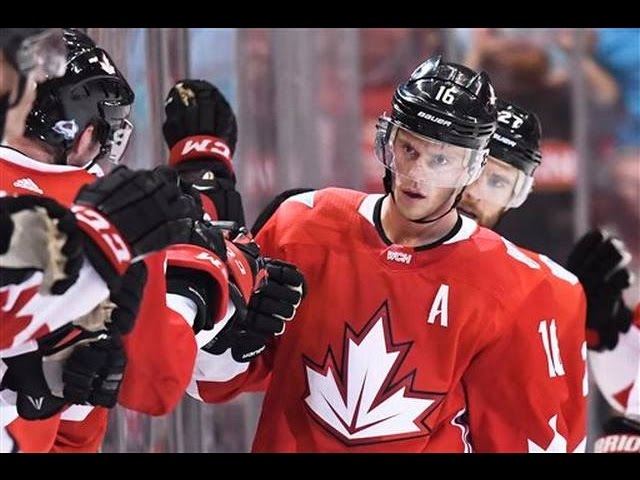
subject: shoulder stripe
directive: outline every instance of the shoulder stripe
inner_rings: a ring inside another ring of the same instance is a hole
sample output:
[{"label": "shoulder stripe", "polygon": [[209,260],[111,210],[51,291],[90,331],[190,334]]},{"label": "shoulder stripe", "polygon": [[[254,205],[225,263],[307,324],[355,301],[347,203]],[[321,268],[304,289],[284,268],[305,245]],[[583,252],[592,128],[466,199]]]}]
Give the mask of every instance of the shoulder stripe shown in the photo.
[{"label": "shoulder stripe", "polygon": [[470,218],[463,215],[459,215],[462,219],[462,225],[457,233],[451,238],[443,243],[445,245],[456,243],[465,240],[469,239],[473,233],[477,230],[478,226],[476,222]]},{"label": "shoulder stripe", "polygon": [[370,194],[365,197],[361,203],[358,209],[358,213],[364,217],[371,225],[375,225],[374,218],[374,214],[375,206],[377,202],[380,198],[384,196],[383,194]]},{"label": "shoulder stripe", "polygon": [[310,208],[314,207],[315,194],[317,193],[317,189],[312,191],[306,192],[292,196],[287,199],[282,203],[291,202],[297,202],[302,203],[306,205]]}]

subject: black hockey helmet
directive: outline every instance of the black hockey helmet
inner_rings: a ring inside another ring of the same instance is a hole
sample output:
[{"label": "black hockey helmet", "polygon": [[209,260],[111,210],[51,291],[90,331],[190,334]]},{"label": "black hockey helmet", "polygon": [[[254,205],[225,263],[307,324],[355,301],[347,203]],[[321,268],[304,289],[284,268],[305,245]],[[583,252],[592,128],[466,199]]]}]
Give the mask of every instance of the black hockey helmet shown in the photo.
[{"label": "black hockey helmet", "polygon": [[514,104],[499,99],[497,103],[498,115],[498,127],[491,139],[489,147],[491,156],[506,163],[510,164],[522,171],[529,176],[533,176],[535,169],[541,164],[541,153],[540,149],[541,137],[541,126],[538,118],[535,113],[526,110]]},{"label": "black hockey helmet", "polygon": [[445,175],[428,180],[434,186],[459,188],[468,185],[478,178],[486,161],[489,141],[496,128],[496,98],[489,77],[483,72],[477,73],[462,65],[442,62],[440,55],[429,59],[416,68],[408,80],[397,87],[392,102],[392,112],[390,117],[380,116],[377,126],[376,155],[386,168],[384,182],[386,191],[391,191],[392,175],[398,174],[392,145],[399,128],[406,130],[428,142],[458,146],[464,161],[460,164],[466,171],[440,169]]},{"label": "black hockey helmet", "polygon": [[477,73],[465,66],[453,63],[442,62],[439,55],[425,61],[413,72],[408,81],[403,83],[396,89],[392,103],[393,107],[391,119],[411,132],[436,140],[464,147],[481,150],[488,148],[489,141],[496,128],[496,97],[488,75],[483,72]]},{"label": "black hockey helmet", "polygon": [[104,50],[98,47],[87,35],[76,29],[64,29],[64,38],[67,48],[67,68],[64,77],[50,80],[39,86],[37,97],[26,123],[26,131],[27,135],[40,139],[60,152],[64,157],[71,150],[77,135],[90,125],[96,127],[96,137],[101,145],[101,152],[95,160],[106,157],[114,163],[118,162],[125,148],[133,126],[127,121],[134,98],[134,94],[127,81]]}]

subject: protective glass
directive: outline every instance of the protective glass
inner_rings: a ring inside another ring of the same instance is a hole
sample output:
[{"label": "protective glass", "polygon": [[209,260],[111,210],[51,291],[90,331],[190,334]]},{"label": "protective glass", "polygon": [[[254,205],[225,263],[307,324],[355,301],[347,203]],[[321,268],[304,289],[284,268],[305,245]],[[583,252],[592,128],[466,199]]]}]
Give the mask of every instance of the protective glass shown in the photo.
[{"label": "protective glass", "polygon": [[476,150],[438,141],[412,132],[397,124],[389,118],[384,116],[379,118],[375,143],[377,159],[400,180],[409,181],[425,187],[434,187],[457,188],[468,185],[478,178],[486,161],[488,150]]},{"label": "protective glass", "polygon": [[475,197],[482,201],[504,209],[516,208],[522,205],[531,191],[533,184],[533,177],[527,175],[521,170],[512,165],[501,161],[489,155],[487,164],[484,168],[478,180],[468,187],[469,191]]}]

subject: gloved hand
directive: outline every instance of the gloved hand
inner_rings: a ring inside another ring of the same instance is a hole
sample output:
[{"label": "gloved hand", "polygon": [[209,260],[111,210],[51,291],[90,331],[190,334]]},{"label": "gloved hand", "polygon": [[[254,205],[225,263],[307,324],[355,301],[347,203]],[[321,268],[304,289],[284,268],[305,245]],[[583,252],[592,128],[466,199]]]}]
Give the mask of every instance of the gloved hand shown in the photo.
[{"label": "gloved hand", "polygon": [[42,271],[44,275],[39,293],[63,294],[77,279],[83,262],[82,235],[76,224],[75,218],[71,211],[49,198],[32,195],[24,195],[16,197],[0,197],[0,286],[20,283],[36,271]]},{"label": "gloved hand", "polygon": [[87,403],[112,409],[116,404],[126,365],[126,357],[119,332],[113,332],[103,338],[87,344],[79,345],[72,351],[71,355],[64,364],[63,377],[64,388],[63,393],[64,398],[68,403],[81,404]]},{"label": "gloved hand", "polygon": [[144,262],[138,262],[131,265],[123,277],[119,289],[110,293],[110,301],[113,308],[106,322],[106,331],[104,337],[96,341],[77,346],[65,362],[63,370],[64,399],[72,403],[87,403],[112,409],[116,404],[126,365],[126,356],[121,339],[121,335],[128,334],[133,330],[140,307],[147,278],[147,270]]},{"label": "gloved hand", "polygon": [[183,179],[193,184],[212,204],[206,204],[205,208],[213,220],[229,220],[244,225],[245,221],[241,197],[236,188],[236,180],[231,159],[234,153],[237,140],[237,123],[232,108],[219,90],[213,85],[203,80],[181,80],[170,90],[165,103],[166,119],[162,129],[170,151],[169,165],[175,168]]},{"label": "gloved hand", "polygon": [[129,333],[134,327],[139,310],[147,277],[147,270],[144,262],[138,262],[131,265],[123,277],[119,289],[111,292],[110,301],[102,305],[102,316],[98,322],[84,322],[84,328],[97,328],[97,335],[90,341],[74,345],[70,354],[64,360],[62,371],[62,395],[65,401],[76,404],[86,403],[112,409],[116,404],[126,365],[126,356],[120,336]]},{"label": "gloved hand", "polygon": [[[249,290],[236,280],[230,283],[230,296],[236,311],[217,336],[202,349],[215,355],[221,354],[230,348],[233,358],[239,362],[248,362],[264,351],[268,342],[273,337],[284,333],[287,322],[293,319],[304,295],[304,276],[294,265],[278,260],[261,258],[257,244],[244,235],[236,236],[234,244],[248,262],[253,278],[253,287]],[[236,259],[229,255],[228,264],[230,265]],[[230,250],[232,255],[235,250]],[[233,273],[231,266],[229,271]]]},{"label": "gloved hand", "polygon": [[587,299],[587,344],[590,349],[598,351],[615,348],[620,332],[628,332],[632,319],[632,313],[623,301],[622,292],[631,285],[632,278],[627,266],[631,257],[623,242],[602,230],[594,230],[584,235],[574,247],[567,260],[567,269],[577,276],[584,288]]},{"label": "gloved hand", "polygon": [[197,310],[192,327],[196,334],[201,330],[212,330],[215,322],[224,315],[224,303],[228,296],[228,281],[225,263],[227,259],[227,250],[225,238],[221,229],[206,221],[197,221],[187,245],[181,246],[167,250],[167,292],[188,298],[193,302]]},{"label": "gloved hand", "polygon": [[94,267],[107,283],[112,291],[117,289],[120,279],[131,263],[154,251],[162,249],[172,244],[186,242],[191,236],[195,219],[200,214],[192,198],[183,194],[177,184],[166,181],[160,173],[149,171],[133,171],[120,165],[109,174],[84,187],[79,191],[72,209],[80,227],[85,234],[85,250]]},{"label": "gloved hand", "polygon": [[46,419],[59,412],[70,400],[73,404],[74,397],[64,398],[62,380],[64,376],[63,371],[66,359],[78,348],[87,343],[94,342],[107,338],[107,333],[104,328],[104,323],[99,320],[103,317],[102,312],[97,310],[86,316],[91,321],[86,321],[83,326],[71,324],[67,324],[39,338],[37,342],[38,349],[12,357],[3,357],[3,362],[8,366],[2,381],[1,388],[6,388],[16,392],[16,405],[19,416],[29,420]]},{"label": "gloved hand", "polygon": [[12,357],[6,357],[1,360],[7,365],[7,369],[2,380],[1,388],[16,391],[16,406],[18,415],[28,420],[45,419],[50,417],[61,411],[66,403],[64,399],[53,395],[46,381],[43,369],[43,356],[41,350],[37,350]]},{"label": "gloved hand", "polygon": [[235,150],[237,139],[237,124],[234,112],[223,94],[212,84],[203,80],[184,79],[176,83],[169,92],[165,101],[165,109],[166,119],[162,127],[165,140],[170,149],[177,143],[186,138],[201,135],[216,137],[224,141],[229,150],[229,156],[232,156]]}]

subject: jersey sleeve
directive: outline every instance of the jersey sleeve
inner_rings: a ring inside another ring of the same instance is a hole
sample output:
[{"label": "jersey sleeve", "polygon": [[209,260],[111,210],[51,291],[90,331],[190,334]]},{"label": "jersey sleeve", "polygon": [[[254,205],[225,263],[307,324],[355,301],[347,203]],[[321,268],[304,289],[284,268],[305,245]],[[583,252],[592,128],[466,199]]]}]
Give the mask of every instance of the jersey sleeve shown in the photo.
[{"label": "jersey sleeve", "polygon": [[[26,420],[21,417],[18,417],[16,413],[8,424],[4,428],[4,433],[0,433],[0,438],[11,439],[11,444],[7,440],[7,445],[0,445],[0,452],[13,451],[24,453],[46,453],[52,448],[60,422],[60,413],[46,419],[40,420]],[[5,415],[6,410],[0,404],[0,415]]]},{"label": "jersey sleeve", "polygon": [[127,408],[151,415],[165,415],[176,407],[188,385],[193,371],[197,348],[192,328],[179,313],[168,307],[166,299],[166,282],[164,274],[164,252],[159,252],[144,259],[148,270],[148,281],[143,294],[141,309],[132,332],[122,340],[127,354],[127,364],[118,402]]},{"label": "jersey sleeve", "polygon": [[104,408],[79,405],[72,405],[62,413],[55,440],[49,453],[97,453],[100,449],[107,431],[108,410]]},{"label": "jersey sleeve", "polygon": [[37,292],[42,280],[42,272],[37,272],[20,284],[7,286],[0,288],[0,356],[11,356],[10,350],[19,348],[26,343],[39,337],[88,313],[109,296],[109,291],[105,283],[92,266],[86,259],[79,273],[78,279],[63,295],[42,295]]},{"label": "jersey sleeve", "polygon": [[586,397],[584,319],[586,304],[580,288],[576,302],[561,298],[551,282],[543,282],[515,304],[507,305],[497,313],[504,324],[496,338],[483,348],[473,361],[463,379],[468,404],[471,438],[474,450],[481,452],[583,452],[586,445]]}]

